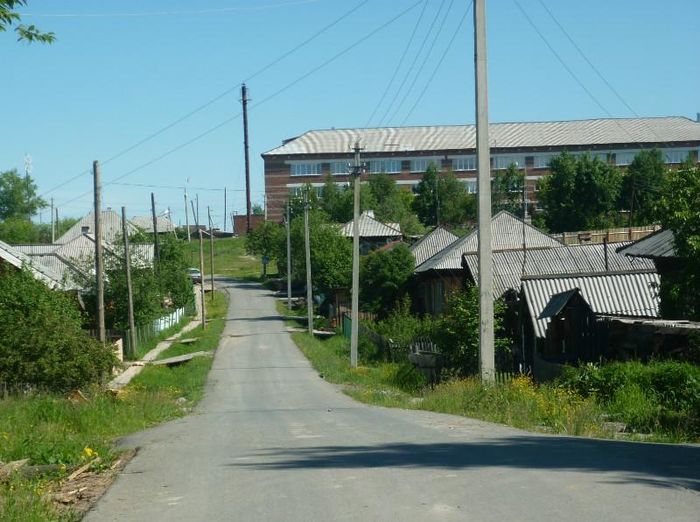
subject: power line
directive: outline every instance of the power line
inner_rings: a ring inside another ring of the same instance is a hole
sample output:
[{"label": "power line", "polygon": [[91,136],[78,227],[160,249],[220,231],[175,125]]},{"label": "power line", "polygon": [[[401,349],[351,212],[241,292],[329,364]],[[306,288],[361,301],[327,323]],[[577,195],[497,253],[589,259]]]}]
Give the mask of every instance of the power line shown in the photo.
[{"label": "power line", "polygon": [[394,103],[402,91],[406,83],[428,40],[447,0],[442,0],[433,20],[420,45],[418,50],[415,55],[414,58],[396,92],[389,105],[385,111],[382,117],[379,121],[378,126],[382,126],[393,107]]},{"label": "power line", "polygon": [[[229,88],[172,122],[160,128],[142,139],[103,161],[102,166],[121,157],[128,153],[200,112],[231,93],[239,89],[239,85],[237,84]],[[244,81],[247,81],[258,76],[308,44],[352,14],[368,2],[368,0],[363,0],[352,8],[291,49],[257,70]],[[50,193],[60,188],[85,175],[90,174],[91,170],[85,170],[80,173],[42,193],[41,196],[45,196]]]},{"label": "power line", "polygon": [[428,4],[427,0],[424,0],[423,7],[415,24],[409,39],[389,81],[382,95],[373,110],[365,125],[365,128],[369,126],[379,108],[383,103],[398,73],[409,50],[422,20]]},{"label": "power line", "polygon": [[422,91],[402,121],[401,123],[402,127],[412,114],[422,99],[436,75],[452,46],[459,32],[472,8],[472,2],[470,2],[468,7],[458,24],[446,48],[431,74],[428,77],[428,79]]},{"label": "power line", "polygon": [[447,20],[449,14],[454,3],[454,0],[450,0],[450,4],[444,14],[439,27],[434,36],[427,52],[409,87],[390,118],[387,123],[394,120],[412,91],[421,75],[421,74],[427,63]]}]

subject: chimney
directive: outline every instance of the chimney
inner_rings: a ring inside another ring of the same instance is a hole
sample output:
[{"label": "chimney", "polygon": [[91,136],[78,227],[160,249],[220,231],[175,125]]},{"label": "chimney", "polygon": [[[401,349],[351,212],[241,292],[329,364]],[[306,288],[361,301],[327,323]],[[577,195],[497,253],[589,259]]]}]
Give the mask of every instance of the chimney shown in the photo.
[{"label": "chimney", "polygon": [[90,227],[88,226],[82,226],[81,229],[81,233],[84,235],[89,233],[90,231]]},{"label": "chimney", "polygon": [[700,123],[700,112],[697,112],[696,115],[696,122]]}]

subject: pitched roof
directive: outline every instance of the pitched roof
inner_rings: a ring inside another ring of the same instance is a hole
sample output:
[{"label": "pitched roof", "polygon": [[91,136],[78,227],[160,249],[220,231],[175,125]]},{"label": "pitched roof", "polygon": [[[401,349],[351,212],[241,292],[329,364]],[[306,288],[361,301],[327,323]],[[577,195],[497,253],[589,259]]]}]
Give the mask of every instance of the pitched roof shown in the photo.
[{"label": "pitched roof", "polygon": [[[153,233],[153,223],[152,216],[136,216],[129,220],[133,225],[148,233]],[[163,216],[157,216],[157,225],[159,233],[173,232],[175,228],[171,220]]]},{"label": "pitched roof", "polygon": [[[358,218],[359,234],[361,238],[392,237],[398,237],[402,236],[400,225],[395,223],[385,224],[375,219],[370,211],[365,211]],[[340,232],[343,236],[349,237],[353,236],[353,219],[341,227]]]},{"label": "pitched roof", "polygon": [[[495,123],[489,125],[489,136],[498,148],[578,147],[633,143],[654,143],[700,141],[700,123],[684,117],[670,116],[653,118],[612,118],[566,121]],[[262,156],[306,154],[338,154],[344,156],[348,154],[348,145],[359,140],[362,144],[365,153],[390,153],[412,151],[456,150],[475,149],[475,125],[458,126],[431,126],[311,130],[299,136],[285,141],[281,146],[266,152]]]},{"label": "pitched roof", "polygon": [[526,277],[522,283],[526,303],[536,336],[541,338],[545,337],[549,318],[540,318],[552,296],[576,288],[580,289],[581,294],[594,312],[600,314],[657,317],[659,308],[658,286],[660,281],[658,274],[651,271],[640,271],[590,275],[583,275],[556,277]]},{"label": "pitched roof", "polygon": [[451,232],[439,226],[438,226],[410,246],[410,250],[414,257],[416,267],[423,263],[431,257],[451,244],[459,238]]},{"label": "pitched roof", "polygon": [[676,253],[674,241],[674,235],[672,231],[668,229],[662,229],[650,235],[618,249],[619,253],[627,256],[652,259],[657,258],[671,258],[676,257]]},{"label": "pitched roof", "polygon": [[567,304],[575,295],[580,295],[580,289],[576,288],[553,295],[537,319],[550,318],[556,316]]},{"label": "pitched roof", "polygon": [[33,260],[28,256],[0,240],[0,260],[18,268],[26,267],[36,279],[41,281],[46,284],[49,288],[57,288],[64,289],[62,277],[49,267],[43,265]]},{"label": "pitched roof", "polygon": [[[104,241],[110,243],[122,234],[122,225],[121,216],[113,210],[105,210],[101,212],[101,221],[102,237]],[[56,239],[55,243],[60,244],[66,243],[86,233],[90,234],[94,234],[95,230],[95,225],[94,212],[92,212],[82,218],[60,237]],[[127,227],[130,234],[139,231],[134,225],[127,221]],[[85,226],[86,230],[82,230]]]},{"label": "pitched roof", "polygon": [[[608,246],[608,267],[606,271],[604,244],[587,244],[585,245],[560,245],[554,248],[536,249],[528,250],[524,257],[522,249],[497,252],[493,254],[494,296],[499,297],[509,289],[519,289],[523,272],[523,258],[525,258],[525,275],[534,276],[592,273],[601,273],[637,270],[654,270],[654,264],[651,260],[627,257],[617,251],[614,247]],[[462,256],[473,280],[478,281],[478,255],[475,253]]]},{"label": "pitched roof", "polygon": [[[507,211],[499,211],[492,219],[492,248],[494,252],[507,250],[522,249],[523,239],[523,227],[525,232],[525,243],[527,249],[560,247],[562,243],[520,219]],[[469,254],[476,253],[478,249],[478,229],[455,241],[423,263],[415,272],[424,272],[430,270],[456,270],[461,269],[462,254]]]}]

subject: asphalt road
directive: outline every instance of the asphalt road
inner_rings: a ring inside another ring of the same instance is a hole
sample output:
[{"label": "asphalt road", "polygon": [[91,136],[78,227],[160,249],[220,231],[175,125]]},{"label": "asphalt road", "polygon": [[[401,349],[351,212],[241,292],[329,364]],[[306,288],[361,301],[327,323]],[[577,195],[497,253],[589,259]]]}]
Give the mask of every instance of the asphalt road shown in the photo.
[{"label": "asphalt road", "polygon": [[204,399],[192,415],[124,439],[123,445],[141,450],[85,520],[94,521],[443,521],[700,521],[700,447],[615,442],[533,434],[493,424],[446,415],[365,406],[355,402],[321,379],[294,345],[277,315],[269,292],[253,284],[229,284],[232,296],[225,336],[216,355]]}]

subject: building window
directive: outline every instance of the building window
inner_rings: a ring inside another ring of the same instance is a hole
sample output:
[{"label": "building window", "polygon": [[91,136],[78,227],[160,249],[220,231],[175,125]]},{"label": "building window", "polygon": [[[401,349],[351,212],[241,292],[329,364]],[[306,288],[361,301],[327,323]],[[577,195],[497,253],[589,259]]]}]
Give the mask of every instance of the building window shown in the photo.
[{"label": "building window", "polygon": [[685,150],[666,150],[664,153],[666,163],[672,164],[676,164],[681,163],[687,159],[689,155],[689,151]]},{"label": "building window", "polygon": [[412,173],[422,173],[426,172],[431,165],[438,167],[438,161],[432,158],[419,158],[411,160],[411,167],[410,169]]},{"label": "building window", "polygon": [[506,169],[512,164],[516,164],[519,169],[525,168],[525,156],[509,155],[493,155],[493,169],[498,170]]},{"label": "building window", "polygon": [[475,156],[465,156],[463,157],[457,157],[453,158],[452,163],[452,168],[454,172],[461,171],[472,171],[476,170],[476,165]]},{"label": "building window", "polygon": [[540,154],[534,156],[534,168],[550,168],[550,163],[554,156],[553,154]]},{"label": "building window", "polygon": [[475,180],[467,180],[466,182],[467,192],[470,194],[476,194],[477,192],[477,181]]},{"label": "building window", "polygon": [[631,164],[635,157],[637,153],[636,151],[619,151],[615,153],[615,157],[616,165],[624,166]]},{"label": "building window", "polygon": [[348,161],[335,161],[330,163],[330,171],[332,175],[348,175],[350,171],[350,165]]},{"label": "building window", "polygon": [[382,159],[378,160],[370,160],[370,173],[374,174],[378,174],[382,173],[387,174],[397,174],[401,172],[401,160],[389,159]]},{"label": "building window", "polygon": [[291,176],[317,176],[322,174],[322,163],[315,162],[313,163],[292,163],[290,166]]}]

